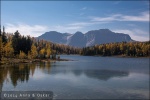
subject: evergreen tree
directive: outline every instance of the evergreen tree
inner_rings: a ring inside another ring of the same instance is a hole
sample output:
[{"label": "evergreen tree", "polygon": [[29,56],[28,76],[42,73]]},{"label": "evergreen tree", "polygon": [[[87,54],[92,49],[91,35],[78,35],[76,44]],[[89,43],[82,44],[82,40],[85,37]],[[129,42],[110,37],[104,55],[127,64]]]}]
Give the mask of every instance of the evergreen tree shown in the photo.
[{"label": "evergreen tree", "polygon": [[32,50],[31,49],[32,42],[30,37],[29,36],[27,37],[21,36],[19,32],[17,31],[16,31],[13,36],[12,39],[12,45],[14,50],[14,54],[16,55],[20,53],[20,51],[22,51],[26,54],[28,54],[28,51]]},{"label": "evergreen tree", "polygon": [[7,37],[5,32],[3,32],[2,35],[2,41],[3,43],[7,43]]},{"label": "evergreen tree", "polygon": [[12,44],[14,51],[14,53],[15,55],[20,53],[20,41],[21,37],[19,32],[17,31],[16,31],[13,36],[12,40]]}]

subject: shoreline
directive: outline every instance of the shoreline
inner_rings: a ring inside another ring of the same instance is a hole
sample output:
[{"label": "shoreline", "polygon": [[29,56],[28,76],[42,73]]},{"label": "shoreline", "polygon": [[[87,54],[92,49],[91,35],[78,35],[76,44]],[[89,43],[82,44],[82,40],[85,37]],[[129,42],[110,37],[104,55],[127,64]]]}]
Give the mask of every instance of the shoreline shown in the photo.
[{"label": "shoreline", "polygon": [[113,56],[111,57],[123,58],[150,58],[150,56],[145,57],[143,56],[144,57],[133,56],[129,56],[119,55],[115,55],[117,56]]},{"label": "shoreline", "polygon": [[25,63],[30,63],[43,62],[50,62],[63,61],[72,61],[74,60],[66,59],[24,59],[10,58],[5,58],[5,60],[2,60],[0,63],[0,65],[11,64]]},{"label": "shoreline", "polygon": [[135,56],[131,56],[119,55],[106,56],[98,55],[82,55],[85,56],[89,56],[102,57],[111,57],[124,58],[150,58],[150,56],[144,56],[146,57],[142,56],[144,57]]},{"label": "shoreline", "polygon": [[[29,63],[44,62],[49,62],[64,61],[73,61],[75,60],[67,59],[25,59],[11,58],[4,58],[4,60],[0,61],[0,65],[6,65],[4,64],[8,65],[6,64],[12,64],[25,63]],[[109,57],[124,58],[150,58],[150,56],[144,57],[136,57],[132,56],[118,55],[109,56],[95,55],[79,55],[82,56],[88,56],[103,57]]]}]

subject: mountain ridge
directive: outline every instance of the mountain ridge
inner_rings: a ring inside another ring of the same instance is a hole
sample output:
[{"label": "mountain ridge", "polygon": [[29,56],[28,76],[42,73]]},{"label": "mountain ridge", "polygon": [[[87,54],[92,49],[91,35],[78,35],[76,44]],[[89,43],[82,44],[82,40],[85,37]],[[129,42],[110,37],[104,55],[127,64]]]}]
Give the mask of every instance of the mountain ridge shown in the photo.
[{"label": "mountain ridge", "polygon": [[73,34],[69,33],[61,33],[56,31],[52,31],[46,32],[40,36],[39,35],[38,39],[42,39],[56,43],[64,44],[76,47],[83,47],[92,46],[96,44],[100,44],[116,42],[121,42],[123,41],[130,42],[135,40],[132,40],[130,36],[127,34],[121,33],[117,33],[110,31],[112,30],[106,29],[100,29],[98,30],[92,30],[85,33],[85,34],[79,31],[77,31],[77,32]]}]

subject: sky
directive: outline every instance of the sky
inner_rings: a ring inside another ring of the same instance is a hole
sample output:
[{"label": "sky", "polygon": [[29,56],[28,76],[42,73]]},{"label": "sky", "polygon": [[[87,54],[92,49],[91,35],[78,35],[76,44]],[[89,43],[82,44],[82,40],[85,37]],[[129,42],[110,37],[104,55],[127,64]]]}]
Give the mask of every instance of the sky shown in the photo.
[{"label": "sky", "polygon": [[81,32],[85,33],[91,30],[105,29],[109,29],[114,32],[129,34],[133,40],[141,41],[145,41],[149,40],[149,0],[131,1],[132,0],[126,1],[116,1],[118,0],[112,1],[8,1],[2,0],[1,3],[1,27],[5,26],[6,33],[7,32],[14,33],[17,29],[23,35],[28,35],[36,37],[41,35],[49,31],[55,31],[63,33],[67,32],[73,34],[77,31],[81,31]]}]

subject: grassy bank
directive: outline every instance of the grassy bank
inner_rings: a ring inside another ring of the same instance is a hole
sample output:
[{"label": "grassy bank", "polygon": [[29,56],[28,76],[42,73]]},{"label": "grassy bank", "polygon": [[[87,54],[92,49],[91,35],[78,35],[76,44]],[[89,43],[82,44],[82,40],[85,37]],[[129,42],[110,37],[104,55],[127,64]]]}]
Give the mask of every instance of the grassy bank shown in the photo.
[{"label": "grassy bank", "polygon": [[62,61],[72,61],[68,59],[24,59],[10,58],[3,58],[1,62],[0,60],[0,65],[5,64],[11,64],[24,63],[28,63],[41,62],[49,62]]}]

